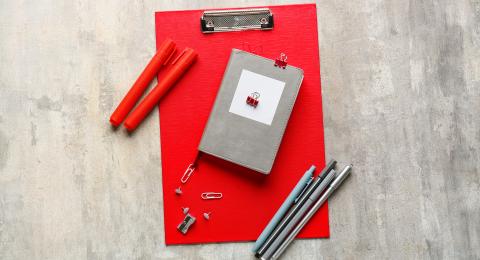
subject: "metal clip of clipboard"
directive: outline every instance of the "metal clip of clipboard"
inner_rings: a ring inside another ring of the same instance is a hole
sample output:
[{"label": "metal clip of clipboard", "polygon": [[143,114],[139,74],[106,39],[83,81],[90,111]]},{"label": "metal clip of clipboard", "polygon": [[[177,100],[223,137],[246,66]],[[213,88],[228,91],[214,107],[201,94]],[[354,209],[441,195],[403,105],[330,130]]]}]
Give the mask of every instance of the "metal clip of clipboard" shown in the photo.
[{"label": "metal clip of clipboard", "polygon": [[269,8],[257,8],[253,9],[241,9],[229,10],[207,11],[204,12],[200,20],[201,26],[202,33],[227,32],[231,31],[252,30],[269,30],[273,29],[273,15]]}]

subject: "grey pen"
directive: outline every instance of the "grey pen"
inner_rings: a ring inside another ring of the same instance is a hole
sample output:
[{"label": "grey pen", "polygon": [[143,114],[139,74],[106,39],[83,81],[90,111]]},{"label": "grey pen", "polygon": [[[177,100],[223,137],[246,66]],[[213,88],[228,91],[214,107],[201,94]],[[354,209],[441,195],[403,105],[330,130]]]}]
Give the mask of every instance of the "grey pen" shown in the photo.
[{"label": "grey pen", "polygon": [[336,164],[336,160],[331,160],[322,171],[314,181],[303,195],[287,214],[270,235],[266,241],[262,246],[256,253],[255,256],[259,259],[266,251],[285,227],[293,218],[303,205],[317,188],[330,171],[334,168]]},{"label": "grey pen", "polygon": [[301,219],[310,208],[318,199],[335,177],[335,170],[331,170],[317,188],[312,194],[293,218],[286,226],[277,237],[272,244],[261,257],[262,260],[270,259],[270,258],[287,236],[299,222]]},{"label": "grey pen", "polygon": [[272,255],[271,259],[277,259],[284,251],[293,240],[296,236],[308,222],[316,212],[323,204],[333,193],[342,183],[350,174],[353,165],[347,165],[338,175],[325,192],[320,198],[302,219],[300,222],[284,241],[282,243],[276,251]]}]

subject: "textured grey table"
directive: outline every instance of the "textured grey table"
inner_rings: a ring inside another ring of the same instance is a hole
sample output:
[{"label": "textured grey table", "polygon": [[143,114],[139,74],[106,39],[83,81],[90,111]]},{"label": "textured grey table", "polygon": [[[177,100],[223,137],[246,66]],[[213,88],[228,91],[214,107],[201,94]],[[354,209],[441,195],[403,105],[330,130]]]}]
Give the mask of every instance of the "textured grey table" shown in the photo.
[{"label": "textured grey table", "polygon": [[[283,3],[287,1],[178,1],[0,1],[0,259],[249,259],[251,243],[236,243],[164,247],[158,112],[154,112],[135,134],[129,137],[124,131],[112,131],[107,122],[109,115],[154,51],[154,11]],[[326,148],[327,158],[334,157],[342,164],[353,162],[354,174],[330,201],[331,239],[296,241],[285,254],[290,259],[480,259],[480,4],[479,0],[437,1],[325,0],[317,3],[318,13]]]}]

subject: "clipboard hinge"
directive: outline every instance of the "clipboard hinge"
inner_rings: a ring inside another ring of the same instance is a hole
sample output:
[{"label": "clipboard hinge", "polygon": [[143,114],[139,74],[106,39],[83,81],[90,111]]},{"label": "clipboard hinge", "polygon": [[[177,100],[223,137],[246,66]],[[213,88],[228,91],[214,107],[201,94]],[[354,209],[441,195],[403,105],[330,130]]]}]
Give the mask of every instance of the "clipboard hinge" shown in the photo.
[{"label": "clipboard hinge", "polygon": [[225,10],[205,11],[200,19],[201,31],[204,33],[225,32],[247,30],[272,30],[274,24],[273,15],[269,8],[255,8],[253,9],[245,9]]}]

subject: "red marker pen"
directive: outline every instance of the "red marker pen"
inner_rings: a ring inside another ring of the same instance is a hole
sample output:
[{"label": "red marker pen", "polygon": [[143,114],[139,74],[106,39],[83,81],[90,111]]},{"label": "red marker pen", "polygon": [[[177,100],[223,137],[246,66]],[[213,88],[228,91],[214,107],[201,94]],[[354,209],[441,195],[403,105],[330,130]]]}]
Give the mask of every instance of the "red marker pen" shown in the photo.
[{"label": "red marker pen", "polygon": [[114,126],[119,126],[129,113],[143,94],[148,86],[149,84],[158,73],[160,69],[173,54],[175,50],[175,43],[170,39],[166,39],[160,46],[157,52],[147,65],[144,70],[133,85],[127,94],[113,113],[110,118],[110,123]]},{"label": "red marker pen", "polygon": [[163,78],[159,81],[157,85],[141,102],[136,108],[127,118],[124,123],[125,128],[129,131],[133,131],[158,103],[163,96],[174,84],[186,71],[193,63],[197,57],[197,53],[193,49],[189,48],[185,48],[185,50],[173,61],[172,66]]}]

